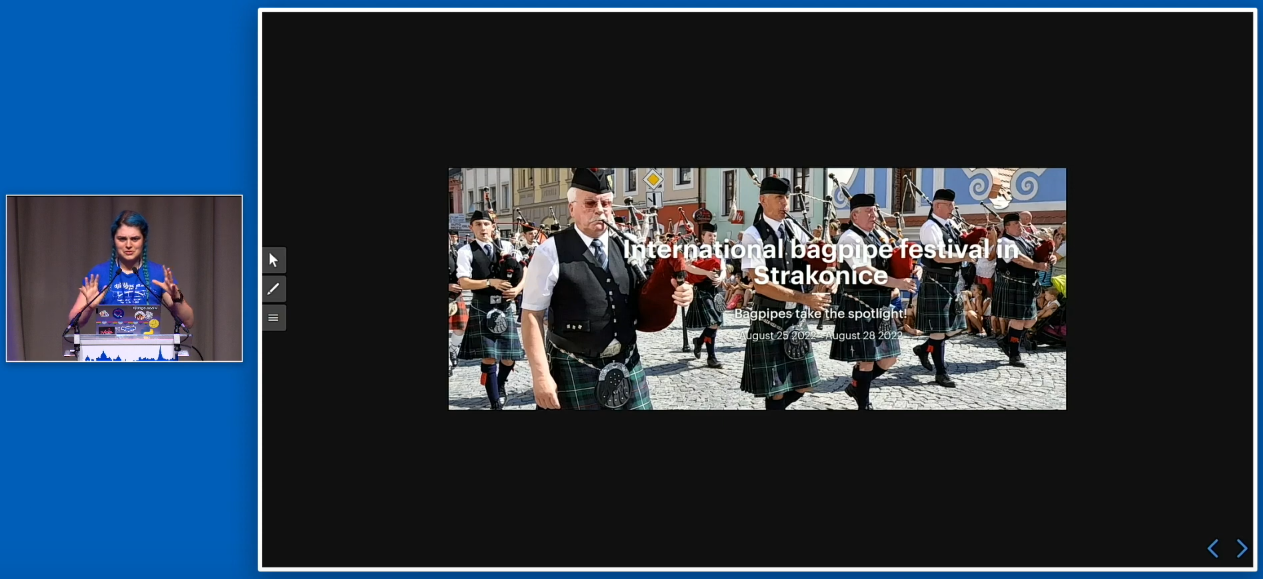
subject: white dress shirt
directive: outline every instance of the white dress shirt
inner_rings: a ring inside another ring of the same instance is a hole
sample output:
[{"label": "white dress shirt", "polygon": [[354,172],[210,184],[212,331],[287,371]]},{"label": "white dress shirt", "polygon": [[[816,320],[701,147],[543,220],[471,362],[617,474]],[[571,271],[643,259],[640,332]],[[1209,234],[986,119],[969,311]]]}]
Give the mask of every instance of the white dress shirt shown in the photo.
[{"label": "white dress shirt", "polygon": [[[471,245],[478,246],[484,253],[487,247],[491,249],[492,261],[498,261],[500,254],[509,250],[519,262],[523,259],[521,253],[512,247],[508,242],[501,240],[485,243],[474,239]],[[472,252],[470,243],[463,243],[457,253],[457,278],[472,278]],[[499,251],[495,250],[497,245],[501,247]]]},{"label": "white dress shirt", "polygon": [[[553,290],[559,278],[559,261],[554,237],[550,237],[537,247],[526,273],[522,306],[523,310],[545,311],[550,307]],[[622,251],[622,248],[610,248],[610,234],[606,231],[598,238],[602,243],[602,248],[608,258],[611,251]],[[575,233],[579,235],[590,253],[593,239],[575,227]]]},{"label": "white dress shirt", "polygon": [[959,235],[960,233],[951,221],[939,218],[935,215],[931,214],[921,227],[920,232],[920,240],[923,246],[928,247],[934,247],[936,252],[936,257],[942,255],[945,247],[945,241],[940,223],[950,228]]},{"label": "white dress shirt", "polygon": [[850,267],[853,274],[860,267],[872,267],[872,263],[865,250],[867,244],[861,236],[853,230],[849,228],[841,235],[837,246],[838,256]]},{"label": "white dress shirt", "polygon": [[1017,256],[1024,255],[1020,250],[1016,242],[1011,239],[1001,236],[997,244],[998,250],[998,255],[997,259],[1002,259],[1007,263],[1011,263]]}]

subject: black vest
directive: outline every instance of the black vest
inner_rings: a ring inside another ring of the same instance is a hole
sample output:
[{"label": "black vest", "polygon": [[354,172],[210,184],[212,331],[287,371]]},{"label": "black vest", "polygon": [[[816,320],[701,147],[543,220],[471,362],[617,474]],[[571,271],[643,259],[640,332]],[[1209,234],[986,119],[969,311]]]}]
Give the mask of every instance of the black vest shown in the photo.
[{"label": "black vest", "polygon": [[[1007,263],[997,255],[997,271],[1013,278],[1025,281],[1031,281],[1038,277],[1039,273],[1038,271],[1012,263]],[[1034,254],[1036,247],[1033,243],[1024,238],[1014,237],[1006,233],[1004,237],[1014,241],[1022,255],[1034,260]]]},{"label": "black vest", "polygon": [[454,248],[449,250],[449,284],[458,284],[457,269],[457,254]]},{"label": "black vest", "polygon": [[[870,233],[866,233],[852,224],[846,231],[853,231],[860,236],[866,246],[877,247],[877,254],[870,261],[873,268],[890,274],[890,259],[881,255],[880,249],[882,244],[878,240],[876,231]],[[855,279],[853,270],[839,254],[839,272],[847,272],[851,279],[851,283],[841,285],[842,289],[850,293],[857,292],[861,290],[880,288],[889,292],[889,288],[875,284],[864,284]]]},{"label": "black vest", "polygon": [[[940,222],[933,216],[927,218],[941,227],[944,249],[954,251],[962,250],[966,247],[960,234],[958,234],[954,228],[945,223]],[[923,257],[926,266],[938,269],[954,270],[959,270],[963,262],[959,262],[948,264],[943,264],[927,257]]]},{"label": "black vest", "polygon": [[[471,280],[483,280],[497,278],[499,274],[498,268],[499,254],[489,258],[484,251],[482,245],[476,240],[472,240],[468,243],[471,254]],[[472,290],[473,295],[487,297],[503,295],[501,290],[491,287]],[[492,240],[493,253],[499,245],[499,240]]]},{"label": "black vest", "polygon": [[576,230],[570,228],[553,235],[558,261],[558,279],[553,289],[549,310],[549,340],[565,351],[581,356],[596,358],[616,338],[623,346],[622,353],[628,352],[630,346],[636,343],[635,321],[638,315],[638,296],[640,288],[633,286],[634,278],[623,254],[623,244],[612,234],[607,237],[611,246],[603,248],[608,258],[609,272],[602,268]]},{"label": "black vest", "polygon": [[781,222],[783,227],[787,228],[787,240],[783,255],[778,255],[769,251],[769,245],[774,248],[779,247],[780,241],[779,233],[773,229],[760,215],[755,219],[754,226],[761,237],[764,248],[764,259],[768,269],[768,278],[771,282],[796,291],[803,292],[808,290],[802,285],[790,283],[792,272],[804,272],[802,279],[807,280],[805,276],[807,266],[805,260],[793,258],[793,252],[794,245],[803,245],[794,233],[793,226],[787,223],[789,218]]}]

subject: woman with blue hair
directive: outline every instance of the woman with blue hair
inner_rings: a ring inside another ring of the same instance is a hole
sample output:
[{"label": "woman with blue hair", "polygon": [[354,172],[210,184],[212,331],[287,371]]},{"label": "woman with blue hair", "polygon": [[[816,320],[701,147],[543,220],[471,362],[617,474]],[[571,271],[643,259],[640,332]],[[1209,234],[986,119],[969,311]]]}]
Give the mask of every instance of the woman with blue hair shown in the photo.
[{"label": "woman with blue hair", "polygon": [[[194,313],[190,304],[186,301],[170,268],[148,261],[148,223],[142,215],[134,211],[126,210],[118,215],[111,227],[112,248],[109,261],[96,265],[85,278],[76,301],[68,316],[68,322],[74,322],[75,314],[79,314],[78,326],[82,326],[90,321],[99,305],[155,305],[160,303],[182,321],[185,327],[191,329],[194,322]],[[106,288],[112,277],[114,283]]]}]

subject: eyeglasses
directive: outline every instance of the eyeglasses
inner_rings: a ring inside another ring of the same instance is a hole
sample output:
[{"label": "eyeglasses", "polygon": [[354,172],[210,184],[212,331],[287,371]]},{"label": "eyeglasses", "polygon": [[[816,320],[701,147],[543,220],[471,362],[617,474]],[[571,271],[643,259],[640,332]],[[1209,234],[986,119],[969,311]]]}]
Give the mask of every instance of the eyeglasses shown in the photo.
[{"label": "eyeglasses", "polygon": [[584,207],[590,210],[597,208],[598,204],[605,209],[610,209],[613,205],[613,199],[605,200],[588,199],[582,202]]}]

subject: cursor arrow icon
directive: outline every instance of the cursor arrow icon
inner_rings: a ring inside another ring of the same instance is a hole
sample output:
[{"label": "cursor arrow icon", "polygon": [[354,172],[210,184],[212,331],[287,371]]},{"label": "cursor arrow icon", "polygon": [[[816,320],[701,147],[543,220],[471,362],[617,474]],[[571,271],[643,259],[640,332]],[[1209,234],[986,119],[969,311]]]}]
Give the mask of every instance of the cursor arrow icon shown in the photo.
[{"label": "cursor arrow icon", "polygon": [[278,260],[277,259],[273,254],[269,253],[269,264],[274,267],[275,267]]}]

